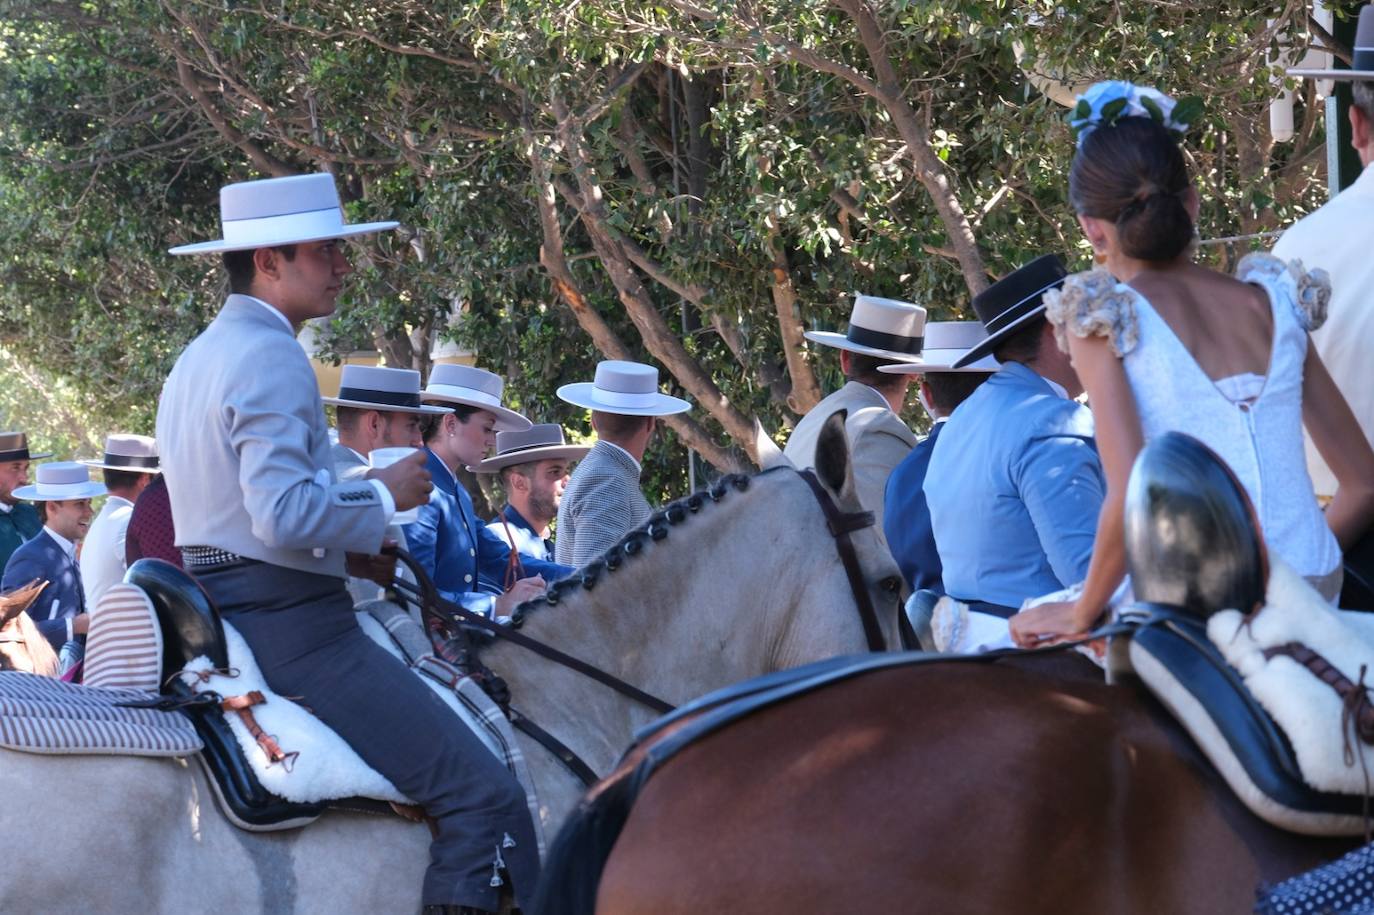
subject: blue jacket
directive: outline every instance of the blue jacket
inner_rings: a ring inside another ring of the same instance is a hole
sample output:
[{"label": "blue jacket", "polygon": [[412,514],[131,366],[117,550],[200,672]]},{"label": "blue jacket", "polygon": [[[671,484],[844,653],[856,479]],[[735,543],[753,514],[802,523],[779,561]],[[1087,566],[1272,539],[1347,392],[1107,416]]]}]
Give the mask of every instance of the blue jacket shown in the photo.
[{"label": "blue jacket", "polygon": [[[510,549],[506,542],[488,530],[484,523],[476,517],[471,497],[437,456],[427,449],[427,466],[435,486],[429,503],[420,507],[417,521],[404,526],[404,534],[411,554],[432,578],[445,598],[471,611],[491,615],[496,595],[502,592]],[[574,570],[569,567],[522,556],[526,576],[541,575],[549,583],[567,576]]]},{"label": "blue jacket", "polygon": [[0,583],[0,589],[7,592],[36,580],[48,580],[48,584],[27,611],[34,620],[38,629],[57,652],[68,639],[67,620],[85,612],[84,590],[77,564],[71,560],[47,530],[43,529],[33,538],[14,551],[6,565]]},{"label": "blue jacket", "polygon": [[923,487],[941,562],[944,588],[950,596],[1019,608],[1024,599],[1055,591],[1085,579],[1106,486],[1093,438],[1092,413],[1085,407],[1058,395],[1045,379],[1021,364],[1008,362],[954,411],[933,451]]},{"label": "blue jacket", "polygon": [[939,422],[932,427],[926,438],[919,442],[891,473],[885,488],[884,532],[889,548],[911,590],[932,590],[943,594],[940,559],[937,551],[923,485],[934,448],[945,423]]}]

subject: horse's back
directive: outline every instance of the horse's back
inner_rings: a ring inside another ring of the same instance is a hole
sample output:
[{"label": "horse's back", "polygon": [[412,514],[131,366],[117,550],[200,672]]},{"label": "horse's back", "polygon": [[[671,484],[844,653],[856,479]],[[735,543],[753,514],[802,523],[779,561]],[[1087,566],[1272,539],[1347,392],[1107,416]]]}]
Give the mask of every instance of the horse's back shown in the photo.
[{"label": "horse's back", "polygon": [[[646,783],[603,872],[596,910],[606,913],[872,911],[986,912],[990,911],[1213,912],[1250,910],[1256,884],[1292,873],[1291,840],[1248,817],[1201,768],[1185,737],[1165,726],[1153,704],[1134,691],[1029,659],[1015,664],[926,663],[877,671],[766,709],[683,749]],[[1313,846],[1304,861],[1316,862],[1332,850]]]}]

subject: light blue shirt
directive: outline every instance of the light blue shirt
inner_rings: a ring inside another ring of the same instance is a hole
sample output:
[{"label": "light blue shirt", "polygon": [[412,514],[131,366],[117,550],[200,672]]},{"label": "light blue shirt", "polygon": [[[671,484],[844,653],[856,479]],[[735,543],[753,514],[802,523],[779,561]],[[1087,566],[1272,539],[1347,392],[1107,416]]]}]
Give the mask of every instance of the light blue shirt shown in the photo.
[{"label": "light blue shirt", "polygon": [[1091,411],[1060,394],[1052,384],[1021,363],[1008,362],[954,411],[935,446],[923,485],[947,593],[954,597],[1018,608],[1026,598],[1044,595],[1085,579],[1107,484],[1095,448]]}]

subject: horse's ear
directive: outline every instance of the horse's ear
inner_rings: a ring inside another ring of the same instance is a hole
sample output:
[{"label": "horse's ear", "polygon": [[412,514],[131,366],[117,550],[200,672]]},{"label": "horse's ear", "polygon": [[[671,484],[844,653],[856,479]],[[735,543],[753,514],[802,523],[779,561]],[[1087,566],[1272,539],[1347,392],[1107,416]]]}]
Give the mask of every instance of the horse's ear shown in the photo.
[{"label": "horse's ear", "polygon": [[756,417],[754,423],[755,450],[758,464],[761,470],[766,470],[776,466],[792,466],[791,462],[778,447]]},{"label": "horse's ear", "polygon": [[814,468],[819,479],[830,491],[838,496],[852,491],[854,487],[851,462],[851,454],[845,424],[848,412],[841,408],[829,416],[825,421],[818,437],[815,453]]}]

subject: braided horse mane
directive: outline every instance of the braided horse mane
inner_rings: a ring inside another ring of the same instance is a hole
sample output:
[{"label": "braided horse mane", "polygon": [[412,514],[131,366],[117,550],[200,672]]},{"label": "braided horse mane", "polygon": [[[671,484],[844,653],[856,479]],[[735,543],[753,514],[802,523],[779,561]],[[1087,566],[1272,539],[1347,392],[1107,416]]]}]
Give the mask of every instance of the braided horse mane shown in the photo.
[{"label": "braided horse mane", "polygon": [[645,523],[631,531],[600,557],[589,562],[571,576],[551,584],[543,595],[520,604],[512,613],[510,626],[520,628],[530,613],[544,606],[555,606],[568,594],[578,589],[592,590],[604,575],[614,573],[629,559],[642,554],[647,542],[666,540],[671,529],[686,522],[691,515],[697,514],[708,504],[721,501],[731,490],[745,492],[754,478],[786,469],[791,470],[791,466],[776,466],[755,474],[731,474],[723,476],[712,484],[667,505],[652,514]]}]

